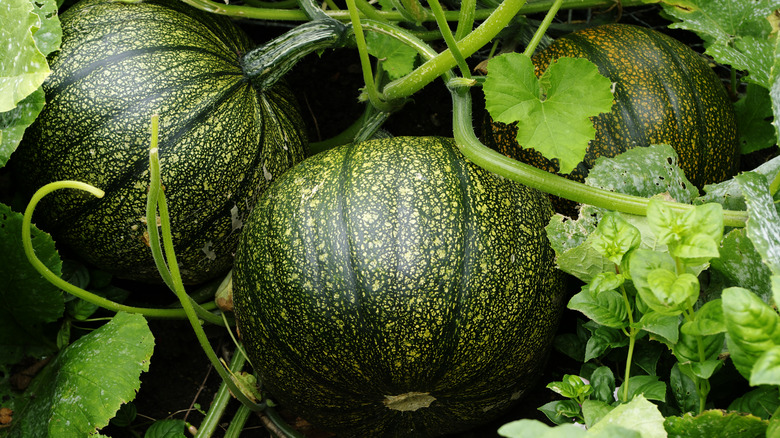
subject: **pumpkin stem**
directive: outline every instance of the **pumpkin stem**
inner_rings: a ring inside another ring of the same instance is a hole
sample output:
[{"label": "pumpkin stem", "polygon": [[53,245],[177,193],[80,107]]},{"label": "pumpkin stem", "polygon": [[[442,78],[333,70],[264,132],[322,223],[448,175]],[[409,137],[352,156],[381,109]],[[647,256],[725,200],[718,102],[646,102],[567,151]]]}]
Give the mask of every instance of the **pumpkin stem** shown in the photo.
[{"label": "pumpkin stem", "polygon": [[241,64],[245,75],[259,92],[269,89],[305,56],[312,52],[329,48],[338,48],[346,45],[349,26],[332,19],[325,19],[307,22],[294,28],[282,35],[251,51],[242,57]]}]

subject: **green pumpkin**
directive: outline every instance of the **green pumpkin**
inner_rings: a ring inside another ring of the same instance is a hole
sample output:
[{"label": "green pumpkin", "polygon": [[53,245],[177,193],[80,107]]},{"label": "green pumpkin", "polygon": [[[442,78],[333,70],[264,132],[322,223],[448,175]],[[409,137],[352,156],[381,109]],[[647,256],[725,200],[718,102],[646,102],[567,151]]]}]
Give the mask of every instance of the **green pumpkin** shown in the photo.
[{"label": "green pumpkin", "polygon": [[433,436],[463,430],[497,417],[518,400],[533,381],[548,352],[564,301],[562,279],[544,229],[553,211],[547,197],[540,192],[499,177],[465,160],[451,139],[403,137],[346,145],[311,157],[282,176],[260,198],[242,233],[233,273],[234,308],[241,337],[264,388],[276,402],[313,423],[342,436],[369,437]]},{"label": "green pumpkin", "polygon": [[[599,156],[613,157],[631,148],[663,143],[671,145],[679,155],[679,164],[689,180],[698,187],[722,181],[735,173],[738,166],[739,151],[733,107],[721,82],[704,58],[679,41],[656,31],[632,25],[610,24],[584,29],[560,38],[532,57],[537,76],[541,76],[550,63],[561,57],[583,57],[594,63],[602,74],[614,82],[614,102],[611,112],[592,118],[597,136],[590,143],[583,161],[565,177],[582,182]],[[545,158],[535,150],[524,148],[516,142],[516,126],[487,120],[482,138],[486,145],[508,156],[551,172],[559,172],[558,164]]]},{"label": "green pumpkin", "polygon": [[273,179],[304,158],[305,128],[290,92],[283,84],[258,93],[242,69],[242,56],[253,48],[248,37],[227,18],[202,12],[175,0],[152,0],[136,3],[107,0],[82,0],[60,16],[63,30],[62,48],[50,60],[52,73],[45,82],[46,106],[11,159],[22,186],[31,192],[47,183],[60,180],[77,180],[91,184],[107,192],[102,200],[74,190],[58,191],[42,200],[35,221],[87,262],[120,277],[145,281],[160,280],[148,246],[145,218],[146,195],[149,183],[148,157],[151,115],[160,114],[159,149],[164,190],[168,200],[176,251],[185,283],[198,283],[229,270],[240,232],[253,204]]}]

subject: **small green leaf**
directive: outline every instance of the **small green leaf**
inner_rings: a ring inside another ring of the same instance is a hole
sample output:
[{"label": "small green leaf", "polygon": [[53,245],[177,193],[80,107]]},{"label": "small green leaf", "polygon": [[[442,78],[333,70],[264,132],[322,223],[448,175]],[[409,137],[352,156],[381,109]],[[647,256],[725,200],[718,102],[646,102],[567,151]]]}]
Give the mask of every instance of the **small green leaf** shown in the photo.
[{"label": "small green leaf", "polygon": [[568,308],[579,311],[598,324],[605,326],[619,329],[628,326],[628,312],[621,294],[613,290],[603,291],[597,294],[593,294],[588,288],[588,286],[584,286],[581,292],[572,297],[568,304]]},{"label": "small green leaf", "polygon": [[[699,293],[699,283],[697,278],[691,274],[685,273],[678,275],[671,271],[661,268],[649,272],[647,278],[647,283],[655,298],[659,302],[664,306],[664,310],[672,311],[677,310],[682,311],[690,307],[697,301]],[[655,311],[661,311],[652,304],[646,301]]]},{"label": "small green leaf", "polygon": [[726,289],[722,293],[723,314],[728,335],[727,340],[731,358],[736,368],[745,378],[750,379],[754,364],[763,353],[775,347],[780,345],[780,317],[777,313],[754,294],[745,289],[735,287]]},{"label": "small green leaf", "polygon": [[764,437],[768,422],[757,417],[734,412],[726,413],[721,410],[708,410],[697,416],[687,413],[681,417],[671,416],[666,419],[664,426],[670,436],[684,438],[719,437],[728,438],[753,438]]},{"label": "small green leaf", "polygon": [[734,411],[745,413],[749,413],[763,419],[769,419],[772,415],[780,406],[780,395],[777,386],[760,386],[760,387],[746,393],[731,402],[727,410]]},{"label": "small green leaf", "polygon": [[693,374],[689,367],[682,369],[679,362],[674,364],[670,373],[669,383],[673,397],[677,407],[681,413],[694,412],[698,412],[700,404],[699,389],[693,379]]},{"label": "small green leaf", "polygon": [[[666,393],[666,383],[660,381],[658,376],[641,375],[631,376],[628,382],[628,394],[629,400],[640,395],[649,400],[665,401]],[[622,385],[618,389],[618,395],[622,397],[623,392]]]},{"label": "small green leaf", "polygon": [[144,438],[188,438],[185,433],[187,426],[184,420],[176,419],[167,419],[165,420],[159,420],[154,422],[147,430],[144,435]]},{"label": "small green leaf", "polygon": [[[654,311],[668,315],[677,315],[681,313],[680,302],[673,299],[672,290],[661,289],[661,283],[663,272],[675,272],[676,268],[675,262],[668,253],[649,250],[640,248],[630,253],[628,264],[631,278],[642,301]],[[679,287],[691,287],[680,282]],[[684,278],[683,282],[690,282]],[[673,297],[680,297],[679,293]]]},{"label": "small green leaf", "polygon": [[650,333],[658,335],[665,340],[673,344],[679,341],[679,317],[676,315],[670,315],[653,311],[651,311],[642,315],[638,327]]},{"label": "small green leaf", "polygon": [[115,417],[110,420],[110,424],[119,427],[126,427],[130,425],[135,419],[137,415],[137,411],[136,406],[132,403],[124,403],[120,408]]},{"label": "small green leaf", "polygon": [[621,330],[609,327],[601,326],[592,321],[585,325],[591,331],[591,335],[586,344],[584,361],[586,362],[592,359],[600,357],[611,349],[626,346],[629,340]]},{"label": "small green leaf", "polygon": [[593,388],[593,395],[595,399],[604,402],[610,403],[614,402],[615,380],[614,375],[609,367],[601,366],[594,370],[590,377],[590,383]]},{"label": "small green leaf", "polygon": [[751,386],[766,385],[780,385],[780,345],[777,345],[760,355],[754,364],[749,382]]},{"label": "small green leaf", "polygon": [[549,383],[546,387],[566,398],[577,399],[590,395],[593,391],[592,386],[584,381],[580,376],[565,374],[563,377],[562,381],[557,381]]},{"label": "small green leaf", "polygon": [[611,411],[589,429],[588,434],[595,434],[600,433],[607,428],[611,426],[619,426],[629,430],[638,432],[642,438],[665,438],[667,435],[664,429],[664,418],[656,405],[650,402],[643,395],[639,395],[627,403],[619,405]]},{"label": "small green leaf", "polygon": [[569,399],[564,400],[557,400],[545,404],[537,409],[546,415],[549,420],[555,424],[560,424],[571,423],[571,419],[577,417],[581,411],[580,407],[576,401]]},{"label": "small green leaf", "polygon": [[[725,333],[719,333],[714,335],[704,336],[693,336],[681,332],[678,342],[673,347],[673,352],[680,362],[700,362],[715,359],[722,351]],[[700,353],[704,353],[704,357],[700,357]],[[700,349],[700,341],[701,343],[701,352]]]},{"label": "small green leaf", "polygon": [[140,386],[140,373],[147,370],[154,345],[153,337],[144,318],[136,314],[118,313],[110,322],[77,340],[61,352],[35,379],[26,393],[28,400],[24,406],[17,406],[8,438],[18,438],[87,436],[108,424],[122,404],[132,400]]},{"label": "small green leaf", "polygon": [[611,110],[613,98],[610,79],[600,75],[596,66],[584,58],[561,58],[551,64],[538,80],[534,74],[534,68],[529,56],[515,53],[507,53],[489,60],[489,73],[484,84],[486,107],[494,120],[507,124],[518,122],[517,140],[520,145],[537,150],[550,160],[557,159],[561,173],[569,173],[582,161],[589,142],[595,137],[595,130],[590,118]]},{"label": "small green leaf", "polygon": [[749,218],[746,228],[747,234],[762,257],[763,261],[775,275],[780,275],[780,216],[775,208],[773,199],[769,191],[769,186],[765,177],[753,172],[746,172],[734,177],[739,183],[745,197],[749,214]]},{"label": "small green leaf", "polygon": [[722,303],[720,299],[716,299],[708,302],[703,305],[694,313],[694,320],[684,323],[679,330],[688,335],[712,335],[724,332],[726,330],[722,307]]},{"label": "small green leaf", "polygon": [[597,251],[616,265],[620,265],[625,254],[639,246],[641,242],[641,236],[639,230],[628,222],[617,212],[607,212],[603,216],[590,240],[591,244]]},{"label": "small green leaf", "polygon": [[623,276],[614,272],[603,272],[596,275],[589,285],[589,291],[593,294],[597,294],[606,291],[613,291],[619,288],[623,284],[625,280]]},{"label": "small green leaf", "polygon": [[579,438],[586,435],[586,430],[572,424],[564,424],[555,427],[551,427],[537,420],[523,419],[502,425],[498,430],[499,435],[506,438]]},{"label": "small green leaf", "polygon": [[658,342],[651,342],[649,338],[643,338],[636,341],[632,363],[650,375],[657,375],[656,371],[659,361],[664,353],[666,353],[667,349],[664,345]]},{"label": "small green leaf", "polygon": [[381,68],[386,71],[391,80],[394,80],[404,76],[412,71],[417,57],[417,53],[415,49],[390,36],[375,32],[366,32],[366,42],[369,54],[381,60]]},{"label": "small green leaf", "polygon": [[687,259],[691,265],[704,263],[715,257],[718,257],[718,246],[723,234],[723,220],[722,205],[714,203],[703,204],[681,213],[673,210],[667,205],[656,199],[651,199],[648,205],[647,216],[650,226],[657,238],[659,243],[668,245],[671,254],[675,257]]}]

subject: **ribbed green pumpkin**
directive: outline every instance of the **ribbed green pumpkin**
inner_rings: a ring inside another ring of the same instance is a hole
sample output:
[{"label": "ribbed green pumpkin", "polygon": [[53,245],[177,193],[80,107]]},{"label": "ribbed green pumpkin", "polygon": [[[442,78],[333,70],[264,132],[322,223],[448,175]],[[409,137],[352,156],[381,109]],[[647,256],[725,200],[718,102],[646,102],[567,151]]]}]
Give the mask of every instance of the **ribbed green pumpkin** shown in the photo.
[{"label": "ribbed green pumpkin", "polygon": [[242,340],[263,384],[273,399],[313,423],[344,436],[369,437],[433,436],[461,430],[496,417],[523,394],[543,361],[555,331],[563,300],[562,276],[554,267],[554,254],[543,230],[553,210],[542,193],[499,177],[467,162],[450,139],[409,137],[376,140],[340,147],[307,159],[277,180],[258,202],[241,236],[233,273],[235,311]]},{"label": "ribbed green pumpkin", "polygon": [[[680,166],[690,181],[698,187],[724,180],[737,170],[739,153],[733,107],[719,79],[704,59],[684,44],[666,35],[646,28],[622,24],[611,24],[589,28],[561,37],[532,58],[539,77],[553,60],[563,57],[584,57],[597,65],[601,74],[614,82],[614,102],[611,112],[593,118],[596,136],[589,146],[584,159],[567,178],[582,181],[599,156],[612,157],[631,148],[663,143],[671,145],[678,153]],[[560,167],[532,149],[525,149],[516,143],[516,126],[489,121],[486,125],[483,140],[485,144],[508,156],[556,173]]]},{"label": "ribbed green pumpkin", "polygon": [[226,18],[201,12],[175,0],[150,0],[135,4],[108,0],[84,0],[68,9],[61,17],[63,32],[62,48],[50,61],[53,74],[44,82],[47,104],[12,158],[22,185],[32,191],[49,182],[65,179],[83,181],[106,191],[102,200],[76,191],[59,191],[43,200],[36,221],[87,261],[120,277],[146,281],[159,279],[148,247],[144,215],[149,176],[148,159],[151,114],[160,114],[160,151],[163,185],[168,198],[177,255],[185,282],[197,283],[223,272],[231,266],[240,231],[256,197],[269,185],[270,181],[300,160],[306,143],[304,126],[289,90],[282,85],[258,93],[242,71],[242,56],[253,47],[246,35]]}]

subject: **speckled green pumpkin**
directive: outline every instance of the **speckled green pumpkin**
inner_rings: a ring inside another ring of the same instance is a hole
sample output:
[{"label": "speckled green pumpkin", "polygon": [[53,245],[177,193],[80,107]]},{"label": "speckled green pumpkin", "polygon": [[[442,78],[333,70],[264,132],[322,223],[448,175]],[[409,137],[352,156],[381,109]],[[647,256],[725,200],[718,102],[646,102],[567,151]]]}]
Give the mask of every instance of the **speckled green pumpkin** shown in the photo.
[{"label": "speckled green pumpkin", "polygon": [[151,114],[160,115],[160,154],[163,184],[168,199],[177,256],[186,282],[197,283],[226,271],[231,265],[240,230],[256,198],[272,180],[302,158],[306,142],[303,124],[290,92],[283,85],[258,93],[243,73],[241,57],[253,47],[246,35],[225,17],[200,12],[176,0],[150,0],[135,4],[110,0],[84,0],[68,9],[61,17],[63,32],[62,48],[50,61],[53,72],[44,83],[47,104],[34,125],[26,132],[23,143],[13,156],[21,184],[31,191],[51,181],[70,179],[86,182],[107,192],[101,200],[73,190],[59,191],[43,200],[36,221],[80,256],[100,268],[125,278],[154,281],[159,278],[146,240],[145,207],[149,179],[148,158]]},{"label": "speckled green pumpkin", "polygon": [[563,302],[562,278],[544,230],[552,211],[548,198],[539,192],[491,174],[464,159],[451,139],[402,137],[343,146],[307,159],[277,180],[258,202],[242,234],[233,274],[235,311],[242,340],[264,387],[275,401],[311,422],[342,436],[369,437],[433,436],[463,430],[496,417],[518,400],[533,380],[548,351]]},{"label": "speckled green pumpkin", "polygon": [[[698,187],[724,180],[737,170],[739,153],[733,107],[719,79],[704,58],[679,41],[651,29],[626,24],[610,24],[584,29],[559,38],[532,58],[537,75],[541,75],[552,61],[561,57],[583,57],[597,65],[601,74],[614,82],[614,102],[611,112],[593,118],[597,136],[589,145],[584,159],[567,177],[582,182],[599,156],[612,157],[631,148],[663,143],[671,145],[679,154],[679,163],[689,180]],[[525,149],[516,143],[516,126],[488,121],[483,138],[485,144],[508,156],[552,172],[558,172],[559,166],[532,149]]]}]

